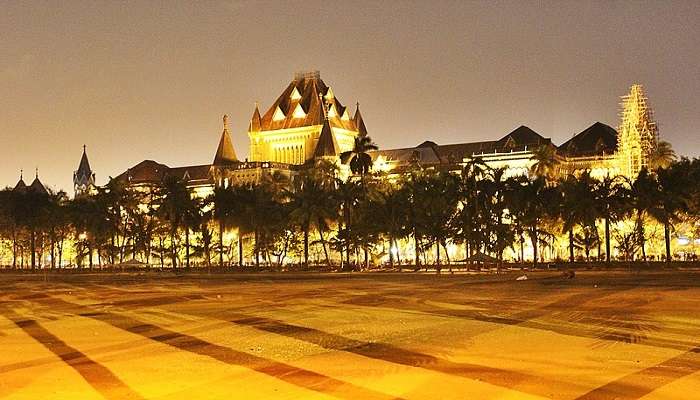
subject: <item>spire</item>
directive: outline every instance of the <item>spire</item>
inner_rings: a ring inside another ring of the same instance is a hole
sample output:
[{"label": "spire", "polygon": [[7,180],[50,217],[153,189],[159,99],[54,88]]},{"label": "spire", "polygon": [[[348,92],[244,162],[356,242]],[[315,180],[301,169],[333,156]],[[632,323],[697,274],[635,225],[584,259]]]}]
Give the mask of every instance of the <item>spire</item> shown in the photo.
[{"label": "spire", "polygon": [[359,102],[357,102],[356,105],[356,111],[353,119],[354,119],[355,124],[358,131],[358,135],[362,137],[367,135],[367,130],[359,108]]},{"label": "spire", "polygon": [[255,105],[255,109],[249,125],[249,132],[259,132],[261,129],[261,117],[258,106],[258,102],[256,102]]},{"label": "spire", "polygon": [[229,131],[228,120],[228,116],[224,114],[223,119],[223,129],[215,157],[213,163],[215,165],[221,165],[230,164],[238,161],[235,153]]},{"label": "spire", "polygon": [[83,153],[80,161],[79,166],[76,172],[76,176],[80,178],[88,178],[92,175],[92,171],[89,162],[86,152],[86,145],[83,145]]},{"label": "spire", "polygon": [[338,155],[337,149],[338,149],[337,143],[330,126],[327,112],[325,102],[323,102],[323,96],[319,92],[319,98],[321,101],[321,107],[323,115],[323,123],[314,154],[314,158],[330,157],[334,157]]}]

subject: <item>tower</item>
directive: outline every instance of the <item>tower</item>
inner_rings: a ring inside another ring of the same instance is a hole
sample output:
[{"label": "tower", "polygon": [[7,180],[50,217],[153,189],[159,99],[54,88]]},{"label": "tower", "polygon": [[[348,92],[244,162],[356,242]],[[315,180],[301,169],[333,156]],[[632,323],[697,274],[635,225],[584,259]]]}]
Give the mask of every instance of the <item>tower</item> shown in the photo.
[{"label": "tower", "polygon": [[653,113],[641,84],[632,84],[629,93],[621,98],[621,121],[618,131],[618,161],[620,165],[620,170],[624,176],[635,178],[642,168],[648,167],[650,156],[656,147],[658,139],[658,130]]},{"label": "tower", "polygon": [[86,146],[83,144],[83,153],[77,170],[73,173],[74,192],[74,196],[77,197],[85,196],[94,193],[96,187],[95,184],[95,175],[90,166],[86,152]]}]

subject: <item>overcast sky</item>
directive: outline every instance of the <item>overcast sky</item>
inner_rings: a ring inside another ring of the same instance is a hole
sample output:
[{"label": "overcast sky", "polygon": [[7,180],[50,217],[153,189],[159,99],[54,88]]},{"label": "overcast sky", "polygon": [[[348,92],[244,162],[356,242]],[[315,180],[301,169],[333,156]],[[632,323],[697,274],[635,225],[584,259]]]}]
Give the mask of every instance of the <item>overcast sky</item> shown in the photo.
[{"label": "overcast sky", "polygon": [[240,158],[248,156],[247,126],[256,100],[260,102],[263,113],[291,80],[295,71],[317,69],[342,103],[352,106],[358,100],[371,137],[383,148],[414,146],[425,140],[448,143],[497,139],[520,125],[526,125],[558,144],[597,121],[617,127],[619,100],[633,82],[644,84],[659,125],[661,137],[671,142],[678,153],[695,157],[700,151],[700,2],[650,2],[436,1],[318,2],[314,1],[80,2],[0,1],[0,186],[15,185],[21,167],[31,176],[37,166],[45,185],[72,190],[72,172],[77,168],[83,144],[87,144],[90,161],[100,184],[146,158],[173,166],[211,163],[221,131],[221,115],[230,114],[234,145]]}]

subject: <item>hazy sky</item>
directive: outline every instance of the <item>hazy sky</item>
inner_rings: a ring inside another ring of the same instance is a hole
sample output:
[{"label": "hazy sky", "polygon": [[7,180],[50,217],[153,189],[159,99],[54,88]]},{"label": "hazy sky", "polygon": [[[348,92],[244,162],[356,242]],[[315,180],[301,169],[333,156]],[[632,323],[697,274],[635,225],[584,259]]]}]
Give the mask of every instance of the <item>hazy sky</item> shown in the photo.
[{"label": "hazy sky", "polygon": [[240,159],[248,156],[247,126],[256,100],[264,111],[292,79],[295,70],[317,69],[342,103],[349,105],[359,101],[370,134],[382,148],[413,146],[425,140],[446,143],[497,139],[523,123],[559,144],[597,120],[617,127],[618,100],[635,81],[644,84],[657,118],[662,138],[671,142],[679,154],[694,156],[700,154],[700,2],[651,2],[433,1],[322,2],[310,1],[115,2],[0,1],[0,186],[15,185],[21,167],[31,176],[36,166],[45,185],[72,190],[72,171],[77,168],[83,144],[87,144],[90,161],[100,184],[146,158],[174,166],[211,163],[219,138],[222,114],[230,114],[234,144]]}]

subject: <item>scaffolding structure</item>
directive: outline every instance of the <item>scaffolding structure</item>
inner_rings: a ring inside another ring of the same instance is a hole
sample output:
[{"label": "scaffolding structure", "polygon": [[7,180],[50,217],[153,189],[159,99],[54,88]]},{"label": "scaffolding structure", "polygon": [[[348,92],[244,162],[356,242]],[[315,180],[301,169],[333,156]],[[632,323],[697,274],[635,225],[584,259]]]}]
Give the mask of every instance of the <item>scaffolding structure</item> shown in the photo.
[{"label": "scaffolding structure", "polygon": [[620,114],[621,122],[618,131],[618,154],[620,165],[620,169],[625,176],[635,178],[642,169],[649,166],[649,161],[653,152],[656,148],[658,140],[658,130],[653,113],[641,84],[632,84],[629,94],[621,97],[621,110]]}]

